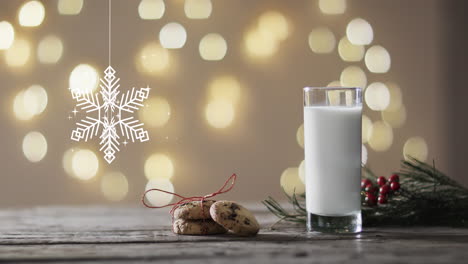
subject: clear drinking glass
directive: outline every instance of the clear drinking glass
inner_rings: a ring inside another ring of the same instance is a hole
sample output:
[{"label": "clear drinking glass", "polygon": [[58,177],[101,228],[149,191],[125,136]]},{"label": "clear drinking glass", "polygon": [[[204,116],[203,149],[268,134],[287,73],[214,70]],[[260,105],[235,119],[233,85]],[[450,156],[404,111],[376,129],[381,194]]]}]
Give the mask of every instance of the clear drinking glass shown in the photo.
[{"label": "clear drinking glass", "polygon": [[337,233],[357,233],[362,231],[360,186],[361,174],[361,151],[362,93],[361,88],[329,87],[305,87],[304,92],[304,141],[305,157],[306,203],[308,218],[307,227],[309,231],[313,231]]}]

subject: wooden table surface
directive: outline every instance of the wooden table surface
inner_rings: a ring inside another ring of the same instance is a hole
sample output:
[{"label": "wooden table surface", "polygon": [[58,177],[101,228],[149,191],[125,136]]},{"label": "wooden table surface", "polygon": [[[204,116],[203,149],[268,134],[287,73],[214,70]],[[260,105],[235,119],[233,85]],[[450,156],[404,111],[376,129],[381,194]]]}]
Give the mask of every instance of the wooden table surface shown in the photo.
[{"label": "wooden table surface", "polygon": [[209,236],[177,236],[170,231],[170,217],[165,209],[158,210],[142,208],[104,207],[47,207],[28,209],[0,209],[0,263],[140,263],[144,262],[197,263],[377,263],[468,263],[468,229],[438,228],[370,228],[358,235],[330,235],[306,232],[304,226],[288,224],[280,225],[275,231],[268,228],[276,219],[259,205],[247,204],[247,208],[252,208],[263,227],[257,237],[245,238],[231,235]]}]

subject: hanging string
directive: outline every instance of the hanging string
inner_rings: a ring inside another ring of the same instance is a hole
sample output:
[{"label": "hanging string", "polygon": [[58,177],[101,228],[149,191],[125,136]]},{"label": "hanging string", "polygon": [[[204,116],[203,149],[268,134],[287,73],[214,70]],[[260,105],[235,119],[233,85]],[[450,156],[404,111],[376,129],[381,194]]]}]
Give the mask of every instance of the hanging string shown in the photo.
[{"label": "hanging string", "polygon": [[[171,192],[156,188],[145,191],[143,195],[141,200],[144,206],[151,208],[155,208],[157,209],[173,206],[170,212],[172,216],[174,211],[179,205],[190,202],[195,201],[199,201],[203,211],[203,204],[204,200],[217,196],[217,195],[229,192],[234,186],[236,181],[237,175],[233,173],[225,182],[216,192],[202,196],[185,197],[176,193]],[[181,199],[176,202],[161,206],[156,206],[148,205],[145,200],[147,193],[155,191],[173,195]]]},{"label": "hanging string", "polygon": [[109,67],[111,64],[111,1],[113,0],[109,0],[108,2],[109,8],[109,17],[108,26],[109,30],[108,35],[108,57]]}]

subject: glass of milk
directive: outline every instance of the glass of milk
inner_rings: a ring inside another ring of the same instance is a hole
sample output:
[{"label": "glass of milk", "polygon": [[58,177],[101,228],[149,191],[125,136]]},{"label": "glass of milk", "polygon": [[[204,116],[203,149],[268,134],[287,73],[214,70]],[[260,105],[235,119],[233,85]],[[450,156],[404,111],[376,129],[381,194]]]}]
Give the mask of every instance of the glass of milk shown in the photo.
[{"label": "glass of milk", "polygon": [[330,87],[305,87],[304,92],[304,139],[305,161],[306,204],[308,219],[307,226],[309,231],[336,233],[360,233],[362,228],[361,211],[360,183],[361,177],[361,142],[362,96],[361,88]]}]

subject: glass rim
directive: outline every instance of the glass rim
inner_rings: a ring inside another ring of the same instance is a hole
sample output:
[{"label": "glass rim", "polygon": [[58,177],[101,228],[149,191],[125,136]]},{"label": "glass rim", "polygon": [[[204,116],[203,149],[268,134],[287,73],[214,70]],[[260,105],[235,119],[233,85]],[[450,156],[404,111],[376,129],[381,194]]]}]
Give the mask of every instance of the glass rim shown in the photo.
[{"label": "glass rim", "polygon": [[348,91],[346,90],[353,91],[360,91],[363,89],[360,87],[347,87],[333,86],[331,87],[304,87],[303,90],[305,92],[316,90],[341,90]]}]

